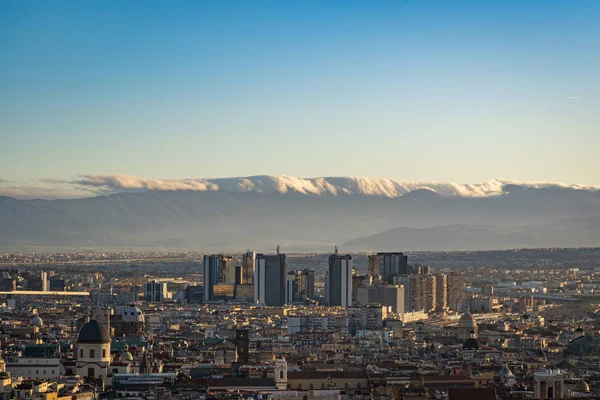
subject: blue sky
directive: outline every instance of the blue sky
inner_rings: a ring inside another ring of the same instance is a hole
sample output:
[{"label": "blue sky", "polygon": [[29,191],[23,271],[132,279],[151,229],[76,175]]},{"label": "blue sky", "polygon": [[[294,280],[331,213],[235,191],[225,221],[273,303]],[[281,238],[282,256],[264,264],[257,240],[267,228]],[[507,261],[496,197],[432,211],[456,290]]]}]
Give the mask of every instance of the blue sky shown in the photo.
[{"label": "blue sky", "polygon": [[600,2],[596,1],[344,1],[82,1],[2,1],[0,5],[0,176],[3,185],[37,187],[39,178],[68,179],[80,174],[124,174],[164,179],[284,174],[304,177],[353,175],[410,180],[476,182],[499,177],[515,179],[600,185],[600,100]]}]

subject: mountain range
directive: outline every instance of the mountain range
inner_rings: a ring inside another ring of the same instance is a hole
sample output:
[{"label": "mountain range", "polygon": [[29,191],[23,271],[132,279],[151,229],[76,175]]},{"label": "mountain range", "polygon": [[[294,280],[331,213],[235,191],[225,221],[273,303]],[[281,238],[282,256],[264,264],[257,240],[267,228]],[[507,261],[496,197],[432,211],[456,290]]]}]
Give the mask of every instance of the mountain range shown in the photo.
[{"label": "mountain range", "polygon": [[288,251],[326,251],[339,244],[342,251],[427,250],[468,250],[534,247],[583,247],[600,245],[600,190],[577,185],[514,183],[499,180],[476,185],[414,183],[362,178],[315,178],[310,180],[288,177],[267,177],[229,178],[224,180],[142,181],[89,176],[72,184],[95,187],[109,194],[77,199],[20,199],[0,196],[0,251],[22,251],[72,249],[178,248],[205,251],[235,251],[247,248],[271,252],[278,244]]}]

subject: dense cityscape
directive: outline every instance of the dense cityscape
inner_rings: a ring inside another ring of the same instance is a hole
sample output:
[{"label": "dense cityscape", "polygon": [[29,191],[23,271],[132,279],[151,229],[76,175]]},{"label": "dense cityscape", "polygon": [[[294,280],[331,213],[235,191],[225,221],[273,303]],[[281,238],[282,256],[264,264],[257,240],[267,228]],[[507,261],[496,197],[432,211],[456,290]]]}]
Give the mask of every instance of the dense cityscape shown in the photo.
[{"label": "dense cityscape", "polygon": [[600,297],[600,249],[549,249],[484,252],[343,254],[336,247],[331,254],[284,254],[278,247],[273,253],[207,254],[176,252],[122,252],[0,255],[0,347],[2,352],[0,398],[71,399],[117,398],[214,399],[248,398],[291,399],[489,399],[588,398],[600,395],[600,338],[598,320]]}]

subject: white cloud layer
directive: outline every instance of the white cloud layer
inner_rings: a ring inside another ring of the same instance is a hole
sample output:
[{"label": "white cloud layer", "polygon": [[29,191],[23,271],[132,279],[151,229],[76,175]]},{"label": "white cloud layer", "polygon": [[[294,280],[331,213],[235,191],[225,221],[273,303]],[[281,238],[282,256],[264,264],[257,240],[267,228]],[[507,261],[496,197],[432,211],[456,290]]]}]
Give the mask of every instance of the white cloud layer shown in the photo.
[{"label": "white cloud layer", "polygon": [[393,197],[398,197],[418,189],[428,189],[447,197],[487,197],[502,194],[505,186],[510,184],[530,188],[556,188],[580,190],[599,191],[600,186],[543,182],[527,182],[503,179],[496,179],[474,184],[465,184],[445,182],[403,181],[379,178],[345,177],[300,178],[289,176],[258,176],[231,178],[171,180],[149,179],[127,175],[83,175],[69,182],[78,187],[103,193],[139,190],[158,190],[173,191],[177,190],[275,193],[294,193],[318,195],[355,195]]}]

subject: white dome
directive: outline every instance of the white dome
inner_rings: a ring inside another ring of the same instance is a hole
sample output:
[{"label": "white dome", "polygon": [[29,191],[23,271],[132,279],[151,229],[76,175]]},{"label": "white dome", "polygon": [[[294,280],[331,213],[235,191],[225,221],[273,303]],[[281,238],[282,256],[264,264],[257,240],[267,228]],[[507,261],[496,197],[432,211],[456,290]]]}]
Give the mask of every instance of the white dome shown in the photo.
[{"label": "white dome", "polygon": [[145,319],[143,314],[141,310],[136,306],[132,304],[124,310],[123,311],[122,316],[122,320],[123,322],[127,322],[144,323]]},{"label": "white dome", "polygon": [[31,321],[32,326],[41,327],[44,325],[43,322],[43,320],[37,315],[32,318],[32,323]]}]

